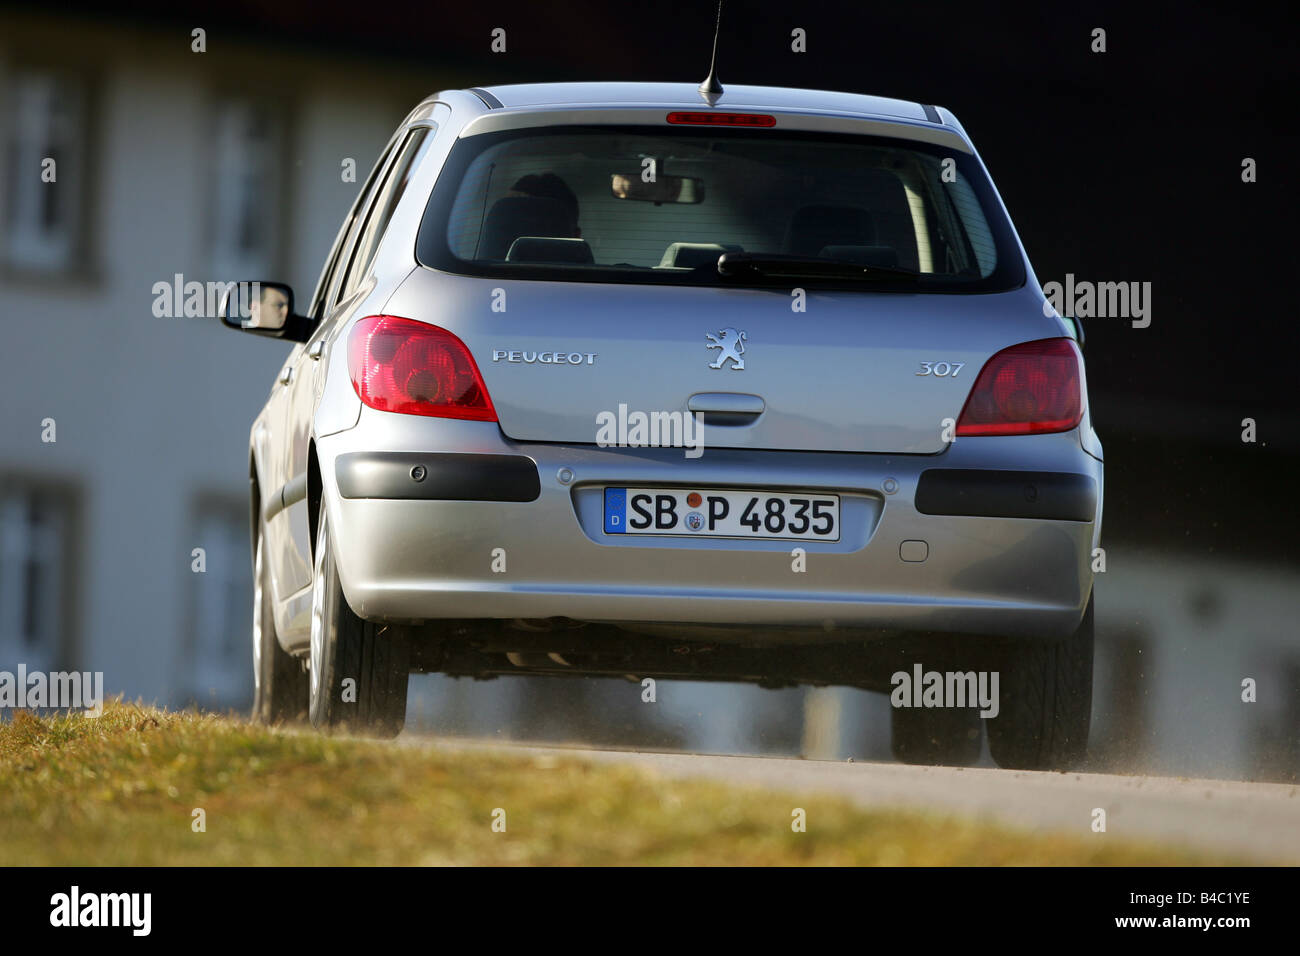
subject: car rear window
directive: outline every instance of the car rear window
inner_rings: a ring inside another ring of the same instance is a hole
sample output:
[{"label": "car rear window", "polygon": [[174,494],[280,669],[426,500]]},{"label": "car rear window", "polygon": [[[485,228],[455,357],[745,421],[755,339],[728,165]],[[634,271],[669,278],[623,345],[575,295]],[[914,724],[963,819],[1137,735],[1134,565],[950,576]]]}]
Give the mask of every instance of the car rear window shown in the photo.
[{"label": "car rear window", "polygon": [[[1024,270],[1011,231],[977,160],[964,152],[903,139],[758,130],[566,126],[512,130],[466,137],[455,145],[425,210],[416,255],[424,266],[462,274],[582,281],[724,285],[764,279],[750,273],[721,275],[717,258],[728,252],[873,266],[872,290],[1000,292],[1024,284]],[[840,276],[799,281],[804,286],[844,285],[847,279]]]}]

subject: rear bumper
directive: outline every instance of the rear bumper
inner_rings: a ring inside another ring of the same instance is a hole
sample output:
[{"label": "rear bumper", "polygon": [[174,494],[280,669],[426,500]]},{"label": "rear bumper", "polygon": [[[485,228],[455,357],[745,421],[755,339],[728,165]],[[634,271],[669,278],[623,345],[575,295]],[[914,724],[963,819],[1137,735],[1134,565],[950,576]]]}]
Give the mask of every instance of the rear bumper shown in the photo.
[{"label": "rear bumper", "polygon": [[[627,449],[511,443],[494,423],[418,420],[364,410],[359,427],[318,441],[322,476],[344,592],[355,611],[368,618],[401,620],[570,617],[578,620],[802,628],[791,640],[834,640],[844,629],[919,630],[1060,637],[1076,628],[1092,588],[1091,553],[1096,543],[1102,491],[1102,464],[1081,450],[1077,434],[960,439],[940,456],[913,456],[708,449],[701,459],[684,460],[681,449]],[[842,497],[839,542],[645,537],[604,534],[601,501],[605,485],[688,485],[692,487],[759,488],[832,492]]]}]

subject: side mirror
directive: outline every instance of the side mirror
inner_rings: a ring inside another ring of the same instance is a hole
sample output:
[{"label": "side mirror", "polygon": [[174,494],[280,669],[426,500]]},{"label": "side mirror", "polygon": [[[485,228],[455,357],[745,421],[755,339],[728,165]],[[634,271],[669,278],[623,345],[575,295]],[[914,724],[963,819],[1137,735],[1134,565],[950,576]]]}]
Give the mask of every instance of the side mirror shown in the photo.
[{"label": "side mirror", "polygon": [[294,295],[291,287],[284,283],[257,281],[236,282],[223,292],[218,313],[225,326],[255,334],[301,342],[310,337],[311,321],[294,313]]}]

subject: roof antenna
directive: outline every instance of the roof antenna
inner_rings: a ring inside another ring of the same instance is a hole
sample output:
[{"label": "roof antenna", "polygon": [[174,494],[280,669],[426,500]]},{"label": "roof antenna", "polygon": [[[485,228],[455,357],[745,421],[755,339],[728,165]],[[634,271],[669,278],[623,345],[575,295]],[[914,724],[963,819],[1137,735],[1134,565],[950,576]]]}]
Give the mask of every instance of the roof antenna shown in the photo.
[{"label": "roof antenna", "polygon": [[724,91],[716,76],[716,58],[721,19],[722,5],[722,0],[719,0],[712,59],[709,74],[698,88],[698,92],[705,99],[709,106],[713,106]]}]

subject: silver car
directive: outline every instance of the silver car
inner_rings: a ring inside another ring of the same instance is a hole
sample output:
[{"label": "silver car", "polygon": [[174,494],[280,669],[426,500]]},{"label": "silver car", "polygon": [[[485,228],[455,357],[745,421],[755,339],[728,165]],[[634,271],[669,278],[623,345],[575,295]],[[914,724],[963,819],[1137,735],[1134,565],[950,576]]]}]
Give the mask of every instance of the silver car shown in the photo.
[{"label": "silver car", "polygon": [[[299,313],[287,285],[240,283],[221,308],[226,325],[296,343],[251,430],[249,463],[255,572],[255,717],[390,736],[402,728],[410,672],[474,676],[536,674],[850,685],[891,694],[894,753],[904,761],[966,763],[979,759],[984,733],[1000,766],[1064,768],[1083,757],[1089,727],[1093,646],[1093,559],[1101,528],[1103,453],[1090,421],[1079,326],[1047,305],[1008,214],[964,128],[947,109],[855,94],[741,86],[706,95],[687,83],[525,84],[442,92],[422,102],[398,127],[341,227],[310,303]],[[997,701],[976,703],[976,685],[992,687]]]}]

